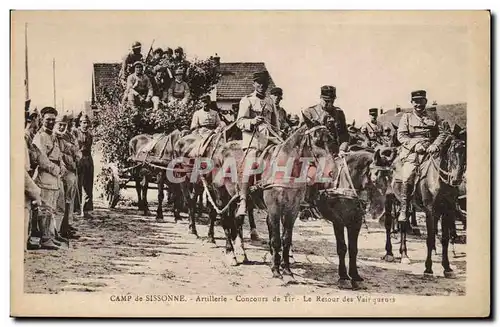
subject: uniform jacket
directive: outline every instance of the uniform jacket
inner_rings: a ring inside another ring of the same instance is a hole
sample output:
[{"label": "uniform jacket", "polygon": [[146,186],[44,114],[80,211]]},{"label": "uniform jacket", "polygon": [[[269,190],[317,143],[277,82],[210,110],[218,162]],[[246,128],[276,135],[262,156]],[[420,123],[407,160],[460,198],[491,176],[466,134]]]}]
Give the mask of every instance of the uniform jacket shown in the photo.
[{"label": "uniform jacket", "polygon": [[127,77],[127,94],[132,93],[137,96],[138,95],[146,95],[152,98],[153,94],[153,90],[151,82],[149,78],[145,73],[140,76],[136,76],[138,74],[134,73]]},{"label": "uniform jacket", "polygon": [[361,126],[361,132],[365,135],[372,141],[379,141],[383,131],[383,127],[378,121],[374,124],[370,121],[368,121]]},{"label": "uniform jacket", "polygon": [[203,109],[198,109],[193,115],[190,129],[193,131],[200,128],[205,128],[209,130],[213,130],[222,124],[218,112],[212,110],[206,111]]},{"label": "uniform jacket", "polygon": [[79,151],[80,151],[82,156],[91,156],[91,150],[93,142],[93,136],[91,131],[89,130],[85,132],[84,132],[80,129],[73,129],[73,134],[76,139]]},{"label": "uniform jacket", "polygon": [[168,95],[169,99],[177,99],[181,100],[188,101],[190,97],[190,90],[188,84],[184,81],[180,82],[180,83],[174,80],[173,80],[168,90]]},{"label": "uniform jacket", "polygon": [[[261,124],[257,126],[254,126],[251,120],[258,116],[262,116],[270,125],[274,127],[276,132],[280,132],[280,124],[278,112],[271,98],[267,97],[267,96],[262,99],[258,97],[256,91],[240,99],[239,109],[237,119],[237,126],[242,132],[242,149],[252,147],[262,151],[268,144],[271,135],[266,124]],[[254,129],[256,129],[254,134]],[[254,135],[252,140],[253,133]]]},{"label": "uniform jacket", "polygon": [[31,166],[29,150],[27,144],[25,144],[25,181],[24,185],[25,189],[25,207],[30,208],[31,201],[35,200],[40,198],[41,191],[39,187],[35,183],[31,177],[29,173]]},{"label": "uniform jacket", "polygon": [[279,115],[280,129],[283,131],[288,131],[289,127],[290,127],[288,122],[286,110],[280,106],[277,106],[278,114]]},{"label": "uniform jacket", "polygon": [[317,104],[308,108],[304,110],[303,115],[310,120],[319,124],[323,125],[327,124],[328,118],[332,118],[335,131],[334,129],[335,136],[339,145],[343,143],[349,141],[349,135],[348,131],[344,112],[338,107],[333,108],[332,114],[323,109],[321,105]]},{"label": "uniform jacket", "polygon": [[[41,153],[40,154],[40,160],[38,168],[38,173],[35,179],[35,183],[41,188],[52,190],[59,190],[59,182],[61,170],[63,166],[62,160],[62,155],[57,138],[53,133],[47,133],[43,127],[35,136],[33,140],[33,145],[37,147]],[[47,158],[48,162],[44,159]]]},{"label": "uniform jacket", "polygon": [[66,132],[64,135],[58,136],[59,144],[62,154],[62,159],[66,169],[72,172],[77,172],[77,164],[79,160],[80,160],[82,156],[78,145],[76,137],[71,133]]},{"label": "uniform jacket", "polygon": [[138,61],[142,61],[143,57],[142,54],[137,54],[137,55],[132,52],[130,52],[123,58],[121,70],[120,69],[119,77],[123,80],[127,79],[128,76],[133,73],[133,64]]},{"label": "uniform jacket", "polygon": [[403,160],[407,159],[409,156],[415,153],[414,149],[417,144],[421,144],[425,147],[434,144],[440,147],[447,136],[446,132],[438,122],[430,117],[425,113],[420,117],[414,112],[409,113],[404,113],[400,119],[397,135],[398,140],[402,145],[400,151],[400,158]]}]

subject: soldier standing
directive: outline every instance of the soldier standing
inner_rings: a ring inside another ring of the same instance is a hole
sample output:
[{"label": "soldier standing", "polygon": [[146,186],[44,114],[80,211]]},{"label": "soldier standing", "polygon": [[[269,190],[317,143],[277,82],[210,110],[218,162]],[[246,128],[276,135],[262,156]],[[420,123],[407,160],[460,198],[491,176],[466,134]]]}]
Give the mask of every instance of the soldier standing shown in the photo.
[{"label": "soldier standing", "polygon": [[144,64],[138,60],[134,65],[135,72],[127,77],[127,88],[125,92],[127,95],[128,102],[130,107],[137,110],[137,106],[140,105],[140,106],[149,104],[153,95],[153,88],[151,82],[149,78],[144,72]]},{"label": "soldier standing", "polygon": [[377,120],[378,116],[378,109],[376,108],[369,109],[370,121],[364,123],[361,127],[361,132],[368,138],[369,142],[368,146],[372,146],[377,143],[381,144],[382,126]]},{"label": "soldier standing", "polygon": [[78,239],[80,236],[76,233],[77,229],[72,226],[74,205],[78,185],[77,172],[77,164],[81,158],[81,154],[75,137],[72,133],[72,122],[73,118],[72,114],[62,116],[61,123],[66,124],[66,128],[63,134],[58,135],[59,143],[62,154],[62,159],[67,171],[62,177],[64,205],[64,214],[60,229],[60,233],[62,237],[70,239]]},{"label": "soldier standing", "polygon": [[93,140],[93,136],[90,130],[90,120],[88,114],[82,114],[80,121],[80,127],[74,131],[74,135],[77,141],[80,153],[81,153],[81,158],[78,164],[78,172],[77,170],[78,182],[77,199],[76,204],[79,211],[81,208],[82,217],[88,218],[92,218],[91,211],[93,211],[93,189],[94,167],[91,151]]},{"label": "soldier standing", "polygon": [[59,248],[60,243],[56,242],[57,237],[55,233],[56,229],[55,217],[55,213],[57,209],[57,200],[59,195],[60,181],[60,176],[65,174],[65,169],[61,159],[61,153],[57,139],[53,132],[57,113],[56,109],[49,107],[44,107],[41,111],[41,115],[43,122],[43,126],[33,139],[33,145],[40,151],[42,159],[39,161],[38,172],[34,181],[41,190],[41,198],[44,204],[40,208],[40,219],[42,236],[41,239],[41,248],[54,250]]},{"label": "soldier standing", "polygon": [[[269,85],[269,75],[267,71],[253,73],[253,82],[254,92],[242,98],[239,105],[239,110],[236,123],[238,127],[242,132],[242,149],[245,153],[245,161],[254,162],[269,143],[270,142],[278,143],[269,135],[273,133],[279,132],[280,128],[279,114],[272,99],[265,95]],[[247,199],[249,188],[248,176],[243,176],[240,186],[240,203],[236,215],[241,216],[246,215],[247,211]]]},{"label": "soldier standing", "polygon": [[338,149],[341,144],[349,141],[349,135],[344,112],[339,107],[335,107],[334,104],[336,97],[336,88],[329,85],[325,85],[321,87],[320,94],[320,103],[314,106],[307,108],[303,113],[304,117],[311,121],[321,125],[324,125],[328,127],[330,131],[334,136],[336,143],[334,152],[338,153]]},{"label": "soldier standing", "polygon": [[142,46],[141,43],[136,41],[132,45],[132,51],[126,55],[123,59],[121,69],[119,75],[120,80],[122,81],[122,85],[125,87],[127,83],[127,79],[129,75],[133,73],[133,65],[137,62],[143,60],[143,55],[141,54],[141,50]]},{"label": "soldier standing", "polygon": [[413,106],[413,111],[402,115],[399,125],[397,135],[398,140],[402,145],[399,154],[402,164],[402,183],[401,210],[397,220],[402,221],[406,221],[409,216],[409,204],[414,185],[416,172],[425,154],[433,154],[439,152],[442,144],[446,137],[446,132],[438,122],[427,115],[426,109],[427,99],[425,90],[418,90],[411,92],[411,102]]}]

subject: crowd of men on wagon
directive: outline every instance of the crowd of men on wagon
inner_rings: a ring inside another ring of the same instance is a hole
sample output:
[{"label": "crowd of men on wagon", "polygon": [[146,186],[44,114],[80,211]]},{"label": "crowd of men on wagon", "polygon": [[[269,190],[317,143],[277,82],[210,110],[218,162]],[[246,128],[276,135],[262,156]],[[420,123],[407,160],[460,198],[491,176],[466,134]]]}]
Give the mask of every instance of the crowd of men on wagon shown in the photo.
[{"label": "crowd of men on wagon", "polygon": [[[26,143],[25,212],[28,229],[27,249],[58,249],[62,242],[79,238],[76,229],[71,224],[74,212],[80,210],[82,217],[91,218],[93,177],[93,165],[91,150],[93,141],[89,117],[84,114],[77,120],[70,114],[59,115],[55,108],[45,107],[40,112],[42,127],[36,131],[31,123],[38,113],[28,112],[26,119]],[[277,86],[268,92],[270,77],[267,70],[253,73],[253,93],[243,97],[239,103],[233,103],[232,110],[219,110],[217,104],[207,95],[200,97],[201,108],[193,114],[191,125],[182,127],[186,133],[198,134],[202,137],[235,125],[242,131],[241,146],[247,158],[255,160],[269,144],[282,142],[283,138],[298,128],[300,121],[298,115],[290,115],[280,105],[285,92]],[[120,73],[120,78],[125,88],[123,103],[132,107],[152,105],[154,109],[161,110],[159,104],[171,101],[178,101],[187,103],[191,100],[189,86],[184,80],[185,72],[189,65],[180,46],[175,51],[158,49],[154,50],[151,58],[143,59],[140,42],[135,42],[130,53],[125,56]],[[400,118],[396,139],[401,143],[400,158],[403,164],[401,180],[403,188],[402,208],[399,220],[409,219],[407,209],[416,173],[422,154],[438,152],[447,132],[446,127],[435,113],[435,106],[427,109],[427,94],[425,90],[415,90],[409,95],[414,111],[402,113],[400,108],[395,109]],[[332,133],[338,152],[346,150],[345,145],[349,143],[353,126],[348,126],[343,110],[334,105],[337,96],[335,86],[325,85],[319,89],[319,103],[302,111],[303,118],[311,122],[327,126]],[[392,146],[391,128],[378,122],[378,109],[372,107],[369,111],[370,119],[359,129],[371,146],[383,144]],[[236,215],[245,215],[247,211],[246,201],[249,191],[248,181],[239,184],[240,202]],[[63,202],[63,218],[57,222],[58,200]],[[311,192],[305,202],[311,204],[315,193]]]}]

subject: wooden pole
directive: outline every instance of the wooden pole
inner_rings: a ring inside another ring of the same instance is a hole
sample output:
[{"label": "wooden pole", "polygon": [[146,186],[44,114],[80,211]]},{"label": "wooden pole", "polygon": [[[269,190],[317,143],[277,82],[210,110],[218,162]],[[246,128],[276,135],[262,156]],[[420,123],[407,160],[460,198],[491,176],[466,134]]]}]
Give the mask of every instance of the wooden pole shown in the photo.
[{"label": "wooden pole", "polygon": [[53,94],[54,100],[53,98],[54,104],[54,108],[56,108],[56,84],[55,67],[55,57],[53,60]]},{"label": "wooden pole", "polygon": [[25,86],[25,100],[29,100],[30,96],[29,95],[29,83],[28,64],[28,47],[27,30],[28,26],[26,22],[25,24],[25,78],[24,82]]}]

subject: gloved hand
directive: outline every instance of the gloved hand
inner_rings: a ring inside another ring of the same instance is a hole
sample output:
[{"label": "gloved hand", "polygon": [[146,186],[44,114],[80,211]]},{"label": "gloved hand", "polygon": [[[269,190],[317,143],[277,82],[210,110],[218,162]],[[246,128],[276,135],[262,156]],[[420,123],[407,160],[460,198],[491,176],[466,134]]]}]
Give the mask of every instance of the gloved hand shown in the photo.
[{"label": "gloved hand", "polygon": [[422,154],[426,152],[426,151],[425,147],[421,144],[420,143],[415,146],[415,152],[419,154]]},{"label": "gloved hand", "polygon": [[427,152],[428,153],[430,153],[431,154],[439,152],[439,147],[433,144],[432,144],[428,147]]}]

